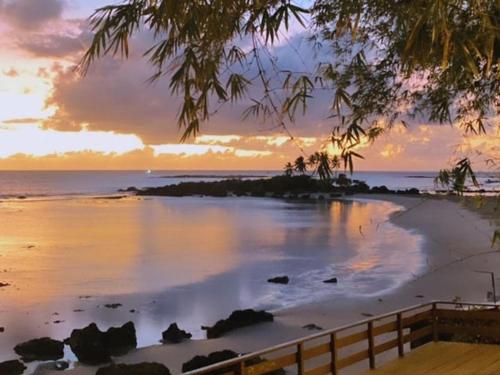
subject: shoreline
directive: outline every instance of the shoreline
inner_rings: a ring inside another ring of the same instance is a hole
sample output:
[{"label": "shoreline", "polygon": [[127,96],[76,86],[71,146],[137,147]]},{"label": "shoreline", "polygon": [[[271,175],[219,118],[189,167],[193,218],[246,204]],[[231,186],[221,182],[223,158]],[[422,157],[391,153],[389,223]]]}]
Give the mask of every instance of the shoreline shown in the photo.
[{"label": "shoreline", "polygon": [[[480,302],[486,300],[486,293],[489,288],[489,278],[473,271],[486,268],[494,270],[500,266],[500,253],[490,247],[491,241],[488,230],[492,232],[492,227],[488,220],[450,200],[438,200],[426,197],[364,195],[353,197],[388,201],[404,206],[404,210],[393,214],[390,219],[391,222],[406,229],[419,231],[426,237],[422,249],[426,255],[426,265],[421,274],[415,276],[408,282],[380,298],[370,297],[353,299],[342,297],[327,301],[313,303],[281,310],[276,313],[274,323],[259,325],[238,330],[218,339],[189,341],[175,345],[154,345],[136,350],[122,357],[115,358],[117,363],[135,363],[145,361],[154,361],[164,363],[174,373],[179,373],[181,364],[196,355],[209,353],[216,350],[229,349],[244,353],[256,350],[314,333],[301,328],[308,324],[315,324],[326,329],[362,319],[367,314],[376,315],[402,307],[435,299],[451,300],[458,296],[464,301]],[[79,366],[67,372],[73,375],[95,374],[96,367]]]}]

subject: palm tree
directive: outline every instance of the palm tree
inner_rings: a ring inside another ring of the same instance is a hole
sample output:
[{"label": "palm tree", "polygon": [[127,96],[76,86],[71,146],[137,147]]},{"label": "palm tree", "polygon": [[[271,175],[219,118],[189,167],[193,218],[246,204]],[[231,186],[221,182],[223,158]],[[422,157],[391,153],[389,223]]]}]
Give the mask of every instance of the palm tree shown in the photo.
[{"label": "palm tree", "polygon": [[332,170],[330,164],[330,160],[329,156],[327,152],[321,152],[318,159],[317,166],[317,170],[320,180],[325,181],[331,180],[330,179],[332,175]]},{"label": "palm tree", "polygon": [[338,175],[338,169],[340,168],[341,164],[340,158],[336,155],[335,154],[331,160],[331,166],[334,171],[335,177],[336,179]]},{"label": "palm tree", "polygon": [[303,156],[299,156],[295,161],[294,163],[294,167],[295,171],[303,175],[306,174],[307,170],[307,164]]},{"label": "palm tree", "polygon": [[292,164],[289,162],[285,165],[284,170],[284,175],[290,177],[292,176],[294,172],[294,168]]},{"label": "palm tree", "polygon": [[319,160],[320,154],[319,152],[315,152],[308,157],[307,164],[311,167],[313,171],[313,176],[317,171],[317,165]]}]

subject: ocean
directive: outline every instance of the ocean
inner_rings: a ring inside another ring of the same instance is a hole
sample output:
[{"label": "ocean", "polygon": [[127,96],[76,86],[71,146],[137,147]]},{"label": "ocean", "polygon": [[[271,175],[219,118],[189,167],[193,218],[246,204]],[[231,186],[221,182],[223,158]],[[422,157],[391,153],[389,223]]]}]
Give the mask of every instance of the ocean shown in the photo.
[{"label": "ocean", "polygon": [[[149,174],[142,171],[0,171],[0,198],[35,197],[39,198],[44,197],[90,195],[116,194],[118,190],[132,186],[139,188],[160,186],[178,183],[184,181],[214,181],[223,178],[237,177],[248,178],[268,177],[281,174],[281,171],[153,171]],[[372,186],[379,186],[383,185],[395,190],[415,187],[422,191],[431,192],[437,189],[434,183],[436,172],[403,172],[356,172],[351,178],[362,180]],[[500,191],[500,175],[492,172],[477,173],[479,181],[483,189]]]},{"label": "ocean", "polygon": [[[47,336],[59,339],[67,338],[72,330],[96,322],[102,330],[132,320],[136,326],[139,347],[157,344],[163,331],[173,322],[193,333],[195,339],[204,338],[201,325],[211,325],[236,309],[251,308],[274,311],[338,297],[357,299],[373,298],[389,293],[425,270],[424,236],[416,231],[397,227],[389,218],[404,208],[393,203],[360,198],[302,203],[269,198],[155,197],[128,196],[122,199],[106,199],[121,188],[155,186],[184,181],[214,180],[229,176],[252,178],[275,175],[274,171],[205,171],[201,172],[185,171],[127,171],[113,172],[70,172],[0,172],[0,264],[0,282],[8,285],[0,288],[0,327],[6,327],[0,338],[0,361],[12,358],[14,345],[31,338]],[[373,185],[385,185],[393,189],[416,187],[423,190],[433,188],[432,173],[388,172],[363,172],[354,176]],[[267,278],[288,274],[291,280],[286,286],[267,283]],[[326,284],[322,281],[334,277],[338,277],[338,284]],[[65,358],[74,363],[75,357],[68,351]],[[115,309],[106,308],[109,303],[121,304]]]}]

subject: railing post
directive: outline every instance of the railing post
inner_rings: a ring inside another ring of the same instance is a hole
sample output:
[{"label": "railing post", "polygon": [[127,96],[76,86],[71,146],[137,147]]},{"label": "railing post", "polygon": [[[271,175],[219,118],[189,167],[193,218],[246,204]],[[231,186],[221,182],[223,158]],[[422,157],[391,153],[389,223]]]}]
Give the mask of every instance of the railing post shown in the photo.
[{"label": "railing post", "polygon": [[403,357],[404,355],[404,345],[403,328],[402,313],[398,313],[397,316],[397,331],[398,349],[398,353],[399,357]]},{"label": "railing post", "polygon": [[432,329],[433,341],[436,342],[438,341],[437,322],[437,312],[436,303],[433,303],[432,306],[432,310],[431,314],[432,320]]},{"label": "railing post", "polygon": [[237,365],[235,373],[237,374],[235,375],[245,375],[245,361],[243,360],[241,360]]},{"label": "railing post", "polygon": [[369,354],[369,363],[370,369],[375,369],[375,359],[374,346],[373,325],[373,321],[369,321],[368,324],[368,342],[369,346],[368,350]]},{"label": "railing post", "polygon": [[336,334],[337,333],[332,333],[330,336],[330,343],[331,363],[331,374],[334,375],[338,375],[338,370],[337,361],[338,357],[337,353]]},{"label": "railing post", "polygon": [[303,348],[303,342],[302,342],[297,345],[297,355],[296,353],[297,361],[297,374],[299,375],[303,375],[304,373],[304,367]]}]

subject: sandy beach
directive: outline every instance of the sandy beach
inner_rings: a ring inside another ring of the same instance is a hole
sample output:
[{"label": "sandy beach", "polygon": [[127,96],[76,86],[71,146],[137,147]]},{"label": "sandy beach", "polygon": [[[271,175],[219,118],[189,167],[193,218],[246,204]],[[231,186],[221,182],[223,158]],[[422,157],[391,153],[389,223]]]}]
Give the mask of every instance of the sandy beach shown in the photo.
[{"label": "sandy beach", "polygon": [[[312,303],[280,311],[276,314],[274,323],[268,323],[235,331],[219,339],[205,340],[194,340],[175,345],[159,345],[138,349],[124,356],[114,359],[118,363],[135,363],[145,361],[163,362],[173,373],[179,373],[182,363],[199,354],[207,354],[215,350],[228,349],[243,353],[250,352],[289,340],[307,335],[312,333],[302,328],[306,324],[314,323],[326,329],[365,318],[364,314],[380,314],[406,306],[432,300],[451,300],[459,297],[462,301],[485,302],[487,292],[490,288],[490,278],[486,275],[474,271],[495,271],[500,265],[500,252],[491,246],[491,238],[494,228],[491,220],[463,207],[459,203],[444,199],[437,199],[421,197],[381,196],[369,196],[370,199],[388,200],[404,207],[402,211],[393,214],[390,220],[397,225],[422,234],[426,238],[423,247],[426,259],[425,269],[418,275],[414,275],[411,280],[393,291],[377,298],[353,299],[339,297],[331,300],[318,303]],[[94,374],[97,368],[79,365],[67,373],[73,375],[81,375]]]}]

